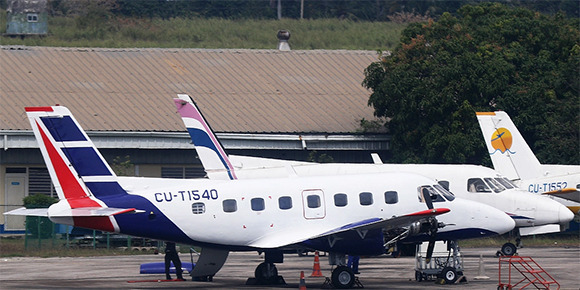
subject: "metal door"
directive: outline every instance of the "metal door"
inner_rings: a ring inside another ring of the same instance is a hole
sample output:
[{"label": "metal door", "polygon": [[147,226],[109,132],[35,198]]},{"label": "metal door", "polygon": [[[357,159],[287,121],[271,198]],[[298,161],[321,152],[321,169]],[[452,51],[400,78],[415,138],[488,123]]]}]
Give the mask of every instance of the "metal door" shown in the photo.
[{"label": "metal door", "polygon": [[307,219],[323,219],[326,213],[325,209],[325,205],[324,194],[322,190],[314,189],[310,190],[304,190],[302,193],[302,198],[304,217]]}]

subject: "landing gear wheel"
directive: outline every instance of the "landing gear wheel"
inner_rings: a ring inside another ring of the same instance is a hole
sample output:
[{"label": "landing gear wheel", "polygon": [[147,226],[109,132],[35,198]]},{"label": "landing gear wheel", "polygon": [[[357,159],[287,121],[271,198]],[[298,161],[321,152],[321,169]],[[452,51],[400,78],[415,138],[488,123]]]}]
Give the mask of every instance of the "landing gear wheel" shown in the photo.
[{"label": "landing gear wheel", "polygon": [[333,270],[332,273],[331,282],[332,280],[332,285],[336,288],[343,289],[352,288],[353,285],[355,281],[355,277],[353,272],[351,268],[344,266],[339,266]]},{"label": "landing gear wheel", "polygon": [[512,243],[505,243],[501,248],[501,253],[505,256],[512,256],[516,253],[517,249],[517,247]]},{"label": "landing gear wheel", "polygon": [[255,277],[258,283],[263,283],[271,281],[275,279],[277,279],[278,275],[277,269],[275,265],[272,263],[268,263],[264,262],[260,264],[256,267],[255,273]]},{"label": "landing gear wheel", "polygon": [[441,275],[443,279],[444,279],[446,284],[454,284],[458,277],[456,272],[454,268],[450,267],[445,267],[442,272]]},{"label": "landing gear wheel", "polygon": [[417,282],[421,282],[423,280],[423,276],[421,272],[420,271],[416,271],[415,274],[415,278]]}]

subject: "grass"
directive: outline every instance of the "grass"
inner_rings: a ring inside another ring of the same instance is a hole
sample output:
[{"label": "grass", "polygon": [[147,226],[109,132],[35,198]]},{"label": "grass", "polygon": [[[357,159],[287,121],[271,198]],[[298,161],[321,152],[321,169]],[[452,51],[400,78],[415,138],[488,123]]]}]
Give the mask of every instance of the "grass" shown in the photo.
[{"label": "grass", "polygon": [[[399,41],[400,33],[407,25],[388,22],[359,22],[335,19],[299,20],[287,19],[279,20],[240,20],[188,18],[156,19],[118,18],[86,24],[78,18],[66,17],[49,17],[49,35],[45,37],[36,37],[16,38],[4,37],[0,38],[0,45],[11,45],[73,47],[142,48],[148,47],[163,48],[206,48],[273,49],[277,47],[277,30],[284,29],[291,31],[290,45],[293,49],[300,50],[323,49],[372,50],[392,50]],[[6,27],[6,11],[0,11],[0,32],[4,34]]]}]

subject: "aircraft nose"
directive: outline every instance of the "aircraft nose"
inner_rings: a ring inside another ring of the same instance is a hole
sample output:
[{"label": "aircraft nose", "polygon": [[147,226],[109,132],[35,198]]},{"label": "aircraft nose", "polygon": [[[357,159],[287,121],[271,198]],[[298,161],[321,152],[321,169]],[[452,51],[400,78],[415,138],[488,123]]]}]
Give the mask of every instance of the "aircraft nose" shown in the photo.
[{"label": "aircraft nose", "polygon": [[537,217],[535,223],[536,225],[549,224],[560,224],[570,222],[574,218],[574,214],[564,205],[556,201],[544,196],[537,196]]},{"label": "aircraft nose", "polygon": [[561,205],[558,212],[559,223],[561,224],[563,223],[567,223],[573,220],[574,216],[574,213],[564,205]]},{"label": "aircraft nose", "polygon": [[516,224],[516,222],[508,215],[503,212],[504,211],[497,210],[494,208],[492,209],[496,210],[493,215],[493,217],[495,220],[494,222],[490,224],[490,227],[494,227],[493,231],[499,234],[502,234],[510,231],[515,228]]}]

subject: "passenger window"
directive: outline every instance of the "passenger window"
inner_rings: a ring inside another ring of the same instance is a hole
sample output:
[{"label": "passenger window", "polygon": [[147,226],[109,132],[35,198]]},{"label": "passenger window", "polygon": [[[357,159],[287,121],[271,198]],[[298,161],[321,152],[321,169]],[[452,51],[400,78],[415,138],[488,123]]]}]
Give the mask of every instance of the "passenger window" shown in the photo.
[{"label": "passenger window", "polygon": [[373,198],[372,193],[368,192],[363,192],[359,194],[359,198],[360,204],[365,206],[374,204],[373,203]]},{"label": "passenger window", "polygon": [[237,203],[235,199],[227,199],[223,201],[223,211],[229,213],[238,211],[237,210]]},{"label": "passenger window", "polygon": [[385,203],[388,204],[394,204],[398,203],[398,193],[395,191],[386,191],[384,194],[385,199]]},{"label": "passenger window", "polygon": [[481,178],[470,178],[468,181],[468,191],[471,192],[491,192],[491,191],[483,181]]},{"label": "passenger window", "polygon": [[201,202],[197,202],[192,204],[192,210],[193,214],[201,214],[205,213],[205,204]]},{"label": "passenger window", "polygon": [[338,193],[334,195],[334,200],[335,206],[339,207],[343,207],[347,205],[348,203],[347,195],[343,193]]},{"label": "passenger window", "polygon": [[321,203],[320,196],[316,195],[308,195],[307,198],[307,204],[308,208],[317,208],[321,206]]},{"label": "passenger window", "polygon": [[290,196],[283,196],[278,199],[279,204],[279,208],[283,210],[291,209],[292,207],[292,200]]},{"label": "passenger window", "polygon": [[262,211],[265,209],[265,205],[264,200],[263,198],[254,198],[252,199],[251,200],[251,209],[254,211]]}]

